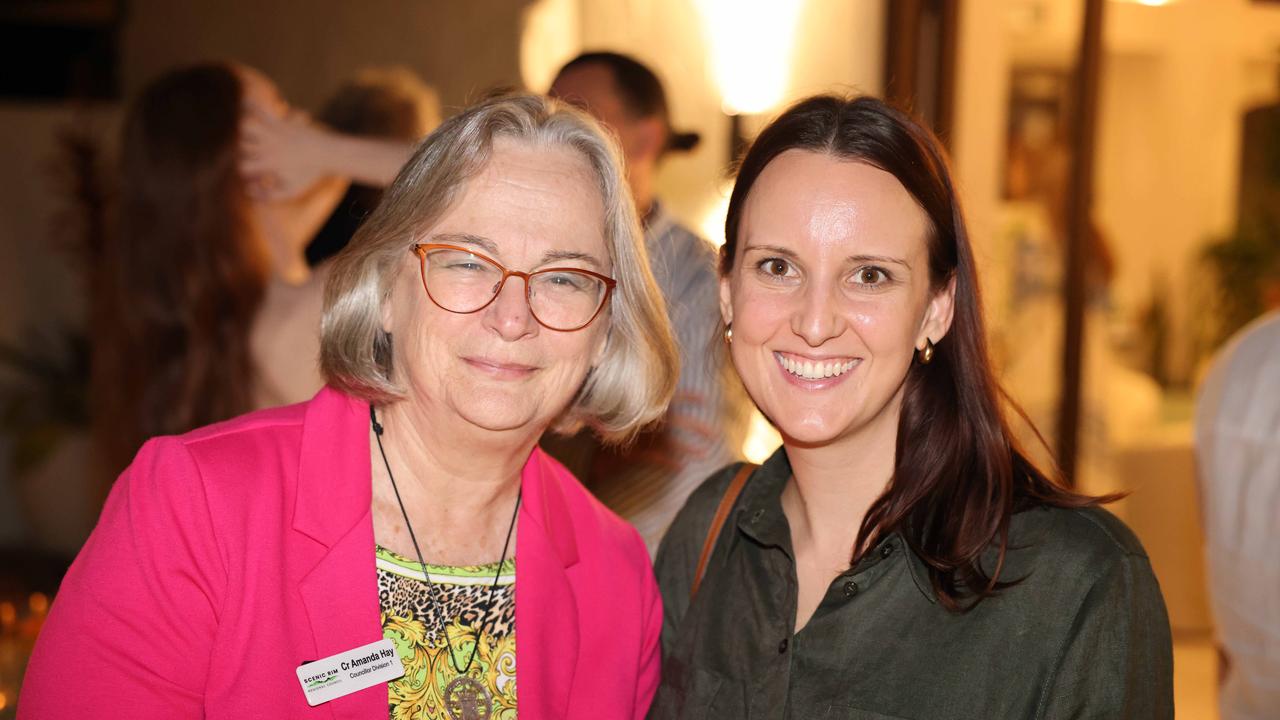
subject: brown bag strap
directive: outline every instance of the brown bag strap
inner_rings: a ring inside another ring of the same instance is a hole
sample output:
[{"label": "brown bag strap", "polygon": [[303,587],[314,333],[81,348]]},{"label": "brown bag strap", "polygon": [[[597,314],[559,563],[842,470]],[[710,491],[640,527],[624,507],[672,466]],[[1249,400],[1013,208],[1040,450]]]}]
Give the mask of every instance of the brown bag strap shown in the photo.
[{"label": "brown bag strap", "polygon": [[706,567],[722,529],[749,477],[758,466],[751,463],[744,463],[731,481],[719,503],[706,537],[701,551],[690,591],[690,602],[696,594],[705,573]]}]

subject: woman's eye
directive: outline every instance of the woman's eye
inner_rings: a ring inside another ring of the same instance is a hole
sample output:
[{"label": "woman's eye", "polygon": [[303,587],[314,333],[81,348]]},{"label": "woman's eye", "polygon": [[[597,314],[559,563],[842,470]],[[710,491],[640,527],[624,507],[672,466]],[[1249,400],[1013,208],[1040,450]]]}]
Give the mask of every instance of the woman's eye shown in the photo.
[{"label": "woman's eye", "polygon": [[866,267],[856,270],[854,277],[856,283],[864,285],[878,285],[883,284],[888,279],[888,275],[883,269],[874,267]]},{"label": "woman's eye", "polygon": [[758,263],[758,268],[766,275],[777,277],[783,277],[790,274],[791,266],[789,262],[780,258],[766,258]]}]

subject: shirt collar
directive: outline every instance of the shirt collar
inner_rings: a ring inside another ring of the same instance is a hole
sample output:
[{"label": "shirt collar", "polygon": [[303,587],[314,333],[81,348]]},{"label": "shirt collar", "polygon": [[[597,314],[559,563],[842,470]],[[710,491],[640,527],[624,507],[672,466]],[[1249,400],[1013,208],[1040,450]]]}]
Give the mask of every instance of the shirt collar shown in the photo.
[{"label": "shirt collar", "polygon": [[895,531],[894,535],[905,556],[914,584],[930,603],[937,604],[937,599],[929,573],[928,567],[920,557],[912,550],[901,533]]},{"label": "shirt collar", "polygon": [[783,550],[789,557],[793,557],[789,525],[783,512],[780,500],[781,493],[791,474],[791,467],[784,448],[780,447],[754,472],[742,493],[737,514],[736,524],[740,534],[750,539],[762,547],[775,547]]},{"label": "shirt collar", "polygon": [[[781,506],[781,493],[792,472],[784,447],[780,447],[755,472],[743,490],[736,516],[736,525],[739,531],[732,542],[737,542],[739,534],[764,547],[777,547],[794,560],[789,525]],[[929,602],[936,604],[937,600],[926,563],[911,549],[901,531],[896,531],[878,545],[875,553],[887,543],[895,544],[905,557],[913,583]]]}]

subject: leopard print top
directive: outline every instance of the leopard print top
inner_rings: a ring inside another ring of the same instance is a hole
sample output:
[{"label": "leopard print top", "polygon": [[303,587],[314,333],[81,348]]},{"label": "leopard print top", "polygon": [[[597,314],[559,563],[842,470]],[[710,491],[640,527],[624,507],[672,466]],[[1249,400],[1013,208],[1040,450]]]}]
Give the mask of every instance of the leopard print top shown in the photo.
[{"label": "leopard print top", "polygon": [[[388,683],[391,720],[461,720],[465,718],[513,720],[516,716],[514,584],[516,579],[514,558],[508,559],[499,570],[498,564],[460,567],[427,566],[434,589],[426,583],[421,564],[379,546],[375,549],[383,635],[395,643],[406,670],[405,675]],[[449,643],[441,642],[440,627],[446,625]],[[483,609],[490,591],[493,599],[487,614]],[[465,674],[457,672],[466,666],[474,651],[475,657]]]}]

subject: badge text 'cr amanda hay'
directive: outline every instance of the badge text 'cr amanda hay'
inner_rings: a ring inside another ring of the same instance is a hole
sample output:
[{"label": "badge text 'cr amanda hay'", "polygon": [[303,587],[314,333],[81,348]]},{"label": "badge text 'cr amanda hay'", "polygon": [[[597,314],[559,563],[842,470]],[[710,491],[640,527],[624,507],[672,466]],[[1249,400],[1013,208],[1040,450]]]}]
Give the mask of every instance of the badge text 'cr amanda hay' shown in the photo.
[{"label": "badge text 'cr amanda hay'", "polygon": [[308,704],[314,706],[404,676],[404,667],[391,640],[385,639],[359,647],[313,662],[308,662],[296,669],[297,676]]}]

